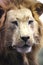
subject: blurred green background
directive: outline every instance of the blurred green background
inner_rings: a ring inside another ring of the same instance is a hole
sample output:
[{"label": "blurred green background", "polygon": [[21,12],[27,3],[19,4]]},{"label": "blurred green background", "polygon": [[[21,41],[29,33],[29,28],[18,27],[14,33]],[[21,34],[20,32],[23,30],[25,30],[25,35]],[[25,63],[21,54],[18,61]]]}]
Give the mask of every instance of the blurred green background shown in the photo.
[{"label": "blurred green background", "polygon": [[38,58],[39,65],[43,65],[43,48],[39,51]]}]

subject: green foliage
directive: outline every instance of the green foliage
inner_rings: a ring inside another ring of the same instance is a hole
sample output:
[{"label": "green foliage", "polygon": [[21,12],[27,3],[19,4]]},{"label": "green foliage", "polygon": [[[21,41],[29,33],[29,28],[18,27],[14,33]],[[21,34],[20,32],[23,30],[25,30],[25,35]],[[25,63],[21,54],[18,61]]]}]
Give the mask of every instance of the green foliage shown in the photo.
[{"label": "green foliage", "polygon": [[43,65],[43,48],[42,48],[39,53],[38,56],[39,65]]}]

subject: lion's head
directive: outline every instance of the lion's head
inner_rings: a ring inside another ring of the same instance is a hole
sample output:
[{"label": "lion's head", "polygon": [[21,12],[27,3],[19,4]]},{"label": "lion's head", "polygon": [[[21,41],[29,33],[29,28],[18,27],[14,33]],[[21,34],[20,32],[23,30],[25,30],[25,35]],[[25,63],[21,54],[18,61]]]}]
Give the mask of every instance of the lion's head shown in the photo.
[{"label": "lion's head", "polygon": [[[16,8],[16,7],[13,6],[13,8],[11,7],[11,8],[9,8],[9,10],[7,10],[6,20],[4,24],[4,27],[5,29],[4,29],[4,33],[3,33],[3,30],[2,32],[4,36],[3,38],[4,38],[4,45],[5,45],[5,47],[12,48],[13,50],[16,50],[17,52],[20,52],[20,53],[28,53],[31,52],[36,49],[35,49],[37,46],[40,46],[40,43],[41,43],[41,37],[42,35],[41,35],[41,24],[40,24],[41,22],[39,21],[39,17],[42,14],[40,12],[43,12],[43,9],[40,10],[38,13],[38,8],[37,7],[39,7],[39,9],[40,9],[40,7],[42,4],[39,4],[39,5],[36,4],[36,5],[31,5],[30,7],[27,8],[27,7],[25,7],[20,5],[21,6]],[[37,6],[36,5],[37,5]],[[42,8],[42,7],[41,7]],[[2,36],[1,37],[2,37]]]},{"label": "lion's head", "polygon": [[26,8],[22,8],[20,9],[13,9],[8,11],[7,14],[7,18],[5,24],[5,29],[6,27],[5,31],[6,29],[5,36],[5,42],[6,46],[11,47],[14,49],[16,49],[18,52],[23,53],[27,53],[32,51],[34,49],[32,49],[35,44],[36,46],[40,44],[40,40],[41,36],[40,28],[39,24],[35,19],[32,14],[31,10]]}]

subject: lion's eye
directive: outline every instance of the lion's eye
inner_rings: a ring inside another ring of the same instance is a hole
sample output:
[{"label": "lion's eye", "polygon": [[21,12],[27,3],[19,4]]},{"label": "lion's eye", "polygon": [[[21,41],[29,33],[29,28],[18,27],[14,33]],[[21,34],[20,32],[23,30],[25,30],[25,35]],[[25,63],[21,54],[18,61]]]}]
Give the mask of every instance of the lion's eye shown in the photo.
[{"label": "lion's eye", "polygon": [[31,19],[28,23],[30,24],[34,22],[32,21]]},{"label": "lion's eye", "polygon": [[16,25],[17,26],[18,26],[18,22],[16,21],[12,21],[12,23]]}]

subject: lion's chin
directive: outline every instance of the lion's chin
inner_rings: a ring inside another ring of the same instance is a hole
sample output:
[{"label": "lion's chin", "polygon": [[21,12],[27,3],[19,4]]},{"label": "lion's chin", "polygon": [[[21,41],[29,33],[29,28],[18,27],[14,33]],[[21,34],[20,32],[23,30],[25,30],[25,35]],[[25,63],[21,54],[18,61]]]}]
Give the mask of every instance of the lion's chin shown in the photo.
[{"label": "lion's chin", "polygon": [[17,47],[19,48],[16,48],[17,52],[22,53],[30,53],[32,51],[32,47],[21,48]]}]

